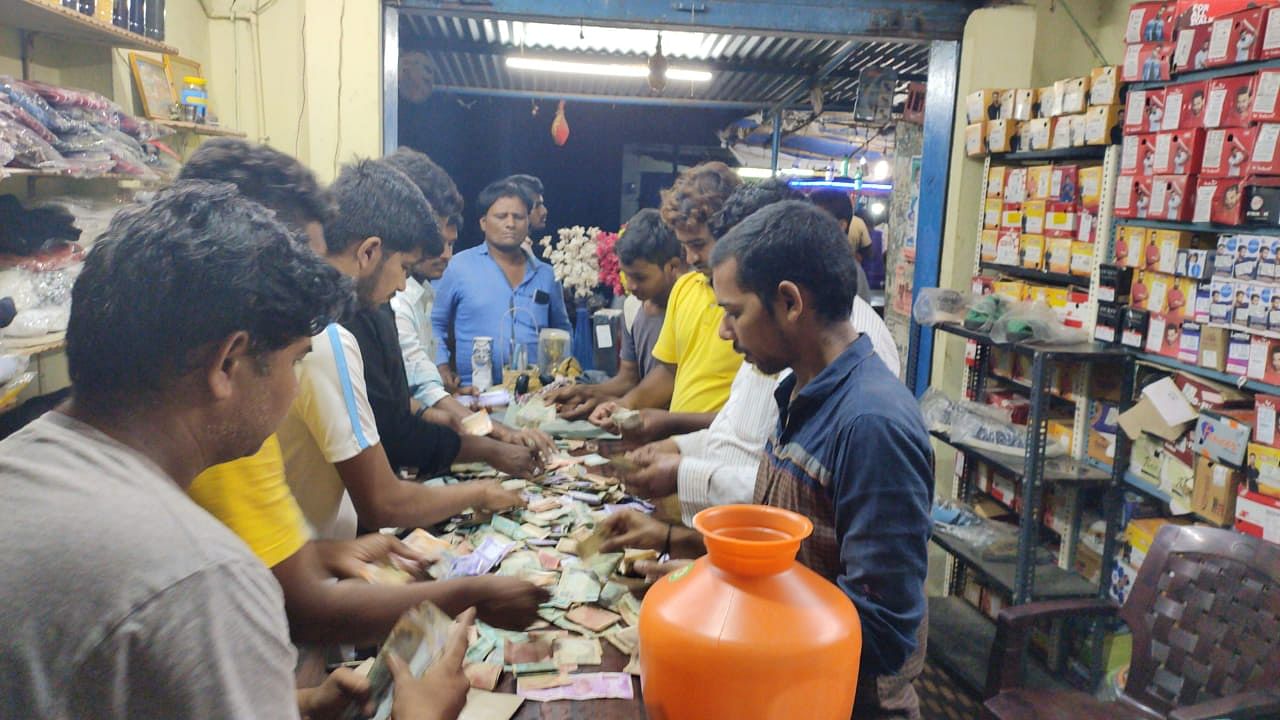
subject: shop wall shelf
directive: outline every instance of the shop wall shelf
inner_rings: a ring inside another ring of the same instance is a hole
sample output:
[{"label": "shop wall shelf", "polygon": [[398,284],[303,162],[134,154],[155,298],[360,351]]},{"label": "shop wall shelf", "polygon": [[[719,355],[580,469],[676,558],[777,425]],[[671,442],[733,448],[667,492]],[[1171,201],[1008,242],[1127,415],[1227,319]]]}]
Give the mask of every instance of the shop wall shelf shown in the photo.
[{"label": "shop wall shelf", "polygon": [[70,9],[39,0],[0,0],[0,25],[7,26],[30,32],[52,35],[77,41],[112,47],[150,51],[165,54],[178,54],[177,48],[98,20]]}]

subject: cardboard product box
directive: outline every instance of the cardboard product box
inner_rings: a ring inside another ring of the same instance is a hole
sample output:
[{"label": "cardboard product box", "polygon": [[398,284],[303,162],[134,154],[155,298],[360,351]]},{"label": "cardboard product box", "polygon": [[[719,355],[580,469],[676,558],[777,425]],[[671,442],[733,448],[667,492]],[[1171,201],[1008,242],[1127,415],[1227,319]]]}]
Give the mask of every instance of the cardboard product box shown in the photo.
[{"label": "cardboard product box", "polygon": [[1158,485],[1160,476],[1160,467],[1163,462],[1163,442],[1154,436],[1140,433],[1132,439],[1129,471],[1143,479],[1152,483]]},{"label": "cardboard product box", "polygon": [[965,133],[965,147],[966,155],[970,157],[982,157],[987,154],[986,137],[986,123],[981,122],[972,124],[966,126]]},{"label": "cardboard product box", "polygon": [[1052,177],[1053,165],[1039,165],[1026,168],[1026,195],[1027,201],[1047,201],[1051,198]]},{"label": "cardboard product box", "polygon": [[1235,331],[1230,331],[1227,336],[1227,352],[1225,366],[1223,370],[1228,373],[1242,377],[1247,376],[1251,350],[1251,337],[1247,332]]},{"label": "cardboard product box", "polygon": [[1153,517],[1131,520],[1126,526],[1124,533],[1130,555],[1130,559],[1139,569],[1161,529],[1170,524],[1183,525],[1191,524],[1189,520],[1182,518]]},{"label": "cardboard product box", "polygon": [[1193,318],[1195,322],[1203,324],[1211,322],[1212,291],[1210,282],[1205,281],[1197,284],[1196,289],[1195,302],[1193,312]]},{"label": "cardboard product box", "polygon": [[1094,339],[1100,342],[1111,344],[1119,344],[1120,338],[1120,327],[1124,306],[1120,304],[1111,302],[1099,302],[1095,322]]},{"label": "cardboard product box", "polygon": [[1127,82],[1143,82],[1166,81],[1171,78],[1171,68],[1174,45],[1170,43],[1144,43],[1126,46],[1122,68],[1122,81]]},{"label": "cardboard product box", "polygon": [[1072,250],[1073,242],[1072,238],[1058,237],[1048,237],[1046,241],[1045,271],[1056,273],[1065,274],[1071,271]]},{"label": "cardboard product box", "polygon": [[[1196,177],[1191,175],[1159,175],[1152,180],[1152,194],[1148,214],[1148,218],[1171,221],[1185,221],[1189,219],[1193,209],[1191,201],[1194,197]],[[1176,251],[1168,263],[1170,273],[1176,261]]]},{"label": "cardboard product box", "polygon": [[1234,314],[1235,290],[1236,281],[1226,278],[1215,277],[1211,284],[1211,299],[1210,322],[1218,324],[1229,324]]},{"label": "cardboard product box", "polygon": [[1061,115],[1054,118],[1050,145],[1050,149],[1067,149],[1073,147],[1074,116],[1070,115]]},{"label": "cardboard product box", "polygon": [[1085,277],[1091,277],[1096,246],[1092,243],[1075,241],[1072,245],[1069,274]]},{"label": "cardboard product box", "polygon": [[1238,411],[1230,414],[1211,411],[1201,411],[1194,433],[1194,441],[1199,455],[1236,467],[1242,467],[1245,461],[1253,422],[1249,420],[1246,415]]},{"label": "cardboard product box", "polygon": [[[1249,120],[1254,123],[1265,123],[1280,122],[1280,70],[1261,70],[1256,77],[1254,85],[1254,98],[1250,113]],[[1277,39],[1280,46],[1280,14],[1277,14]]]},{"label": "cardboard product box", "polygon": [[1215,79],[1208,81],[1208,98],[1205,112],[1204,125],[1206,129],[1248,126],[1252,104],[1254,75],[1241,75]]},{"label": "cardboard product box", "polygon": [[1280,543],[1280,499],[1249,491],[1242,485],[1239,489],[1236,501],[1235,527],[1239,532],[1260,538],[1273,543]]},{"label": "cardboard product box", "polygon": [[1248,319],[1248,327],[1253,330],[1268,330],[1271,310],[1274,305],[1280,305],[1280,290],[1269,284],[1255,283],[1251,284],[1250,295],[1250,303]]},{"label": "cardboard product box", "polygon": [[1201,129],[1187,129],[1179,131],[1160,133],[1154,136],[1152,148],[1151,161],[1152,173],[1162,175],[1193,175],[1201,172],[1201,162],[1204,151],[1205,131]]},{"label": "cardboard product box", "polygon": [[992,197],[988,197],[984,204],[984,210],[983,225],[984,229],[998,229],[1000,225],[1003,208],[1003,202],[1000,198]]},{"label": "cardboard product box", "polygon": [[1021,232],[1013,229],[1001,229],[997,239],[996,264],[1015,266],[1020,265],[1021,237]]},{"label": "cardboard product box", "polygon": [[1280,12],[1277,12],[1277,7],[1267,8],[1260,54],[1261,58],[1265,60],[1280,58]]},{"label": "cardboard product box", "polygon": [[1150,316],[1145,351],[1153,354],[1157,354],[1176,359],[1181,343],[1181,321],[1176,317],[1163,313],[1153,311]]},{"label": "cardboard product box", "polygon": [[1280,226],[1280,178],[1274,177],[1249,176],[1246,180],[1246,199],[1245,221],[1250,224]]},{"label": "cardboard product box", "polygon": [[1077,176],[1079,184],[1079,205],[1082,210],[1096,214],[1100,208],[1103,190],[1103,168],[1099,166],[1088,166],[1079,168]]},{"label": "cardboard product box", "polygon": [[1246,471],[1249,491],[1261,493],[1273,497],[1280,497],[1280,450],[1267,445],[1255,443],[1250,443],[1248,447],[1248,457]]},{"label": "cardboard product box", "polygon": [[1216,524],[1226,526],[1231,525],[1235,518],[1235,499],[1242,474],[1239,470],[1207,458],[1199,457],[1196,461],[1194,486],[1191,503],[1191,511]]},{"label": "cardboard product box", "polygon": [[1234,277],[1234,268],[1239,245],[1239,241],[1234,235],[1218,235],[1216,250],[1214,257],[1214,268],[1213,272],[1215,277]]},{"label": "cardboard product box", "polygon": [[1101,556],[1090,548],[1081,545],[1076,551],[1073,566],[1073,570],[1079,574],[1092,584],[1099,584],[1101,577]]},{"label": "cardboard product box", "polygon": [[1113,137],[1118,138],[1121,124],[1122,105],[1100,105],[1088,107],[1084,113],[1085,125],[1083,144],[1089,146],[1100,146],[1112,144]]},{"label": "cardboard product box", "polygon": [[1061,98],[1062,112],[1067,115],[1084,113],[1089,105],[1090,77],[1078,77],[1055,81],[1055,91]]},{"label": "cardboard product box", "polygon": [[999,119],[1012,120],[1016,120],[1021,119],[1015,117],[1016,90],[1012,89],[999,90],[996,96],[996,100],[999,106]]},{"label": "cardboard product box", "polygon": [[1207,103],[1207,82],[1197,82],[1172,85],[1166,88],[1164,111],[1160,129],[1164,132],[1203,127],[1205,110]]},{"label": "cardboard product box", "polygon": [[1197,410],[1227,411],[1232,410],[1246,410],[1253,407],[1253,396],[1233,387],[1203,379],[1180,371],[1173,376],[1174,383],[1184,398]]},{"label": "cardboard product box", "polygon": [[991,478],[991,483],[988,493],[992,498],[1010,507],[1015,507],[1018,497],[1018,484],[1011,479],[999,474],[993,474]]},{"label": "cardboard product box", "polygon": [[1014,93],[1014,105],[1012,113],[1012,118],[1021,121],[1032,121],[1035,117],[1037,91],[1034,89],[1024,88],[1010,91]]},{"label": "cardboard product box", "polygon": [[1089,427],[1088,450],[1088,456],[1099,462],[1109,464],[1114,462],[1115,456],[1116,435],[1118,431],[1119,408],[1115,404],[1100,402],[1091,403],[1092,411]]},{"label": "cardboard product box", "polygon": [[1021,231],[1023,227],[1023,219],[1022,206],[1020,202],[1013,202],[1007,201],[1003,203],[1001,215],[1000,230],[1013,229]]},{"label": "cardboard product box", "polygon": [[1048,202],[1046,206],[1046,212],[1044,220],[1044,235],[1052,237],[1075,237],[1078,227],[1078,220],[1077,205],[1073,203],[1057,202]]},{"label": "cardboard product box", "polygon": [[1173,41],[1175,25],[1177,19],[1176,2],[1167,0],[1163,2],[1139,2],[1131,5],[1124,38],[1126,44],[1148,42]]},{"label": "cardboard product box", "polygon": [[1244,176],[1248,169],[1248,162],[1253,154],[1257,130],[1253,128],[1225,128],[1206,131],[1200,171],[1202,177],[1229,178],[1239,178]]},{"label": "cardboard product box", "polygon": [[1021,205],[1022,223],[1022,229],[1025,234],[1043,235],[1045,230],[1046,203],[1042,200],[1029,200]]},{"label": "cardboard product box", "polygon": [[[1012,302],[1019,302],[1024,299],[1026,291],[1026,284],[1020,281],[996,281],[993,286],[993,294],[1001,296]],[[1016,262],[1007,264],[1015,265]]]},{"label": "cardboard product box", "polygon": [[1174,73],[1190,72],[1208,69],[1208,55],[1211,41],[1212,29],[1211,25],[1204,25],[1192,28],[1182,28],[1178,29],[1172,64]]},{"label": "cardboard product box", "polygon": [[1035,118],[1040,119],[1054,118],[1061,115],[1061,106],[1058,100],[1056,88],[1052,85],[1036,89],[1036,97]]},{"label": "cardboard product box", "polygon": [[1145,214],[1149,206],[1151,182],[1150,177],[1134,176],[1120,176],[1117,181],[1114,205],[1114,213],[1117,218],[1129,218],[1138,219],[1145,218]]},{"label": "cardboard product box", "polygon": [[1084,147],[1088,145],[1087,138],[1089,123],[1089,117],[1088,112],[1069,116],[1072,122],[1071,129],[1072,136],[1071,137],[1072,147]]},{"label": "cardboard product box", "polygon": [[990,121],[986,124],[986,144],[989,153],[1006,153],[1016,151],[1018,147],[1017,143],[1019,124],[1016,120],[999,119]]},{"label": "cardboard product box", "polygon": [[1098,291],[1098,297],[1101,302],[1122,303],[1129,298],[1133,277],[1133,269],[1112,264],[1103,264],[1100,268],[1100,279]]},{"label": "cardboard product box", "polygon": [[1021,242],[1020,264],[1024,269],[1040,270],[1044,267],[1045,255],[1045,239],[1043,235],[1027,233],[1022,235]]},{"label": "cardboard product box", "polygon": [[1126,98],[1123,128],[1125,135],[1160,132],[1163,123],[1165,96],[1165,91],[1161,89],[1143,90],[1134,89],[1129,91]]},{"label": "cardboard product box", "polygon": [[1051,149],[1053,136],[1054,118],[1035,118],[1023,123],[1020,132],[1024,146],[1031,151],[1041,151]]},{"label": "cardboard product box", "polygon": [[1148,311],[1135,307],[1131,307],[1126,310],[1124,318],[1124,324],[1121,331],[1121,344],[1132,348],[1141,350],[1145,347],[1147,332],[1150,320],[1150,315]]},{"label": "cardboard product box", "polygon": [[1155,270],[1162,273],[1175,274],[1178,269],[1178,258],[1179,252],[1188,248],[1192,239],[1192,234],[1184,231],[1156,229],[1150,233],[1148,242],[1156,249],[1157,258]]},{"label": "cardboard product box", "polygon": [[1077,226],[1077,230],[1074,237],[1076,241],[1087,243],[1095,243],[1100,225],[1097,213],[1082,209],[1078,214]]},{"label": "cardboard product box", "polygon": [[1232,13],[1221,17],[1213,22],[1206,62],[1207,67],[1221,67],[1251,62],[1259,60],[1261,49],[1260,38],[1264,29],[1264,11],[1261,7]]},{"label": "cardboard product box", "polygon": [[1090,87],[1088,102],[1090,106],[1112,105],[1121,102],[1121,91],[1120,70],[1119,66],[1103,66],[1094,68],[1091,72],[1089,80]]},{"label": "cardboard product box", "polygon": [[1003,377],[1014,378],[1016,362],[1018,357],[1014,352],[997,348],[992,348],[991,355],[991,368],[994,373]]},{"label": "cardboard product box", "polygon": [[1204,326],[1201,333],[1199,359],[1197,364],[1201,367],[1221,372],[1225,371],[1229,332],[1225,327]]},{"label": "cardboard product box", "polygon": [[1186,248],[1178,251],[1175,269],[1175,274],[1193,279],[1199,282],[1207,281],[1212,277],[1215,254],[1213,250],[1193,248]]},{"label": "cardboard product box", "polygon": [[1115,262],[1117,266],[1132,268],[1139,267],[1142,263],[1143,250],[1147,235],[1147,229],[1138,227],[1120,225],[1117,229],[1115,236]]},{"label": "cardboard product box", "polygon": [[985,187],[985,196],[988,198],[1003,199],[1007,167],[1000,165],[992,165],[988,168],[988,172]]},{"label": "cardboard product box", "polygon": [[1277,425],[1277,412],[1280,408],[1280,396],[1259,393],[1255,396],[1257,419],[1254,430],[1254,443],[1274,448],[1280,448],[1280,434],[1276,433]]},{"label": "cardboard product box", "polygon": [[1250,313],[1250,295],[1254,285],[1251,281],[1236,280],[1235,293],[1231,322],[1232,327],[1239,330],[1248,330],[1248,324]]},{"label": "cardboard product box", "polygon": [[999,231],[991,229],[985,229],[981,232],[980,239],[980,253],[981,262],[986,263],[995,263],[997,258],[997,250]]},{"label": "cardboard product box", "polygon": [[1192,321],[1184,321],[1182,327],[1180,345],[1175,359],[1188,364],[1194,365],[1198,361],[1200,348],[1200,341],[1203,328],[1200,323]]},{"label": "cardboard product box", "polygon": [[1108,595],[1117,603],[1123,605],[1126,601],[1132,588],[1136,583],[1137,569],[1124,562],[1117,562],[1112,565],[1112,571],[1110,581],[1108,585]]},{"label": "cardboard product box", "polygon": [[1010,167],[1005,174],[1004,202],[1020,203],[1027,200],[1027,187],[1028,173],[1027,168],[1017,167]]},{"label": "cardboard product box", "polygon": [[979,274],[974,276],[971,281],[971,293],[980,297],[986,296],[994,293],[994,288],[995,278]]},{"label": "cardboard product box", "polygon": [[1252,150],[1249,160],[1248,172],[1253,175],[1273,175],[1280,174],[1280,128],[1280,123],[1267,123],[1257,126],[1254,132],[1254,141]]},{"label": "cardboard product box", "polygon": [[1195,210],[1193,214],[1193,223],[1214,223],[1237,226],[1243,223],[1243,180],[1235,178],[1207,178],[1201,177],[1197,183]]},{"label": "cardboard product box", "polygon": [[1160,264],[1160,248],[1158,231],[1153,229],[1148,232],[1143,248],[1143,269],[1152,272],[1158,272]]},{"label": "cardboard product box", "polygon": [[999,119],[999,90],[984,89],[972,93],[966,96],[966,121],[968,125],[980,124],[990,120]]},{"label": "cardboard product box", "polygon": [[1251,337],[1249,364],[1247,375],[1250,379],[1257,380],[1268,383],[1280,382],[1280,339],[1255,335]]},{"label": "cardboard product box", "polygon": [[1167,312],[1171,315],[1183,320],[1194,320],[1197,284],[1193,279],[1175,277],[1169,290],[1166,301]]},{"label": "cardboard product box", "polygon": [[1079,166],[1071,164],[1054,165],[1051,175],[1049,201],[1062,203],[1075,204],[1080,203],[1080,181],[1079,176],[1080,170]]},{"label": "cardboard product box", "polygon": [[1149,273],[1146,271],[1137,271],[1134,276],[1131,286],[1131,297],[1130,304],[1132,308],[1143,310],[1149,310],[1150,296]]},{"label": "cardboard product box", "polygon": [[[1064,326],[1076,328],[1083,328],[1089,319],[1090,307],[1089,294],[1087,288],[1065,288],[1066,300],[1062,315]],[[1064,394],[1070,399],[1075,399],[1070,389],[1071,384],[1069,381],[1064,389]]]},{"label": "cardboard product box", "polygon": [[[1265,245],[1269,246],[1269,242],[1265,244],[1259,236],[1239,235],[1235,237],[1235,254],[1233,268],[1233,275],[1238,279],[1250,280],[1256,278],[1262,249]],[[1228,243],[1228,248],[1232,244]]]},{"label": "cardboard product box", "polygon": [[1160,489],[1168,493],[1173,500],[1185,507],[1191,505],[1194,483],[1194,465],[1182,462],[1172,455],[1166,453],[1161,469]]}]

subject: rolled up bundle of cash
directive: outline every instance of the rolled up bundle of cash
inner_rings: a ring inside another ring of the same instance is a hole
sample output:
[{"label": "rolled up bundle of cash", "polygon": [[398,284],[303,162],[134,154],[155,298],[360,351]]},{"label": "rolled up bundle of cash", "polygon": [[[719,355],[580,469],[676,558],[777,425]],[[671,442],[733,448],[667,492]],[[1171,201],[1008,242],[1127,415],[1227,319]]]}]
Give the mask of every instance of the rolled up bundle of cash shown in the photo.
[{"label": "rolled up bundle of cash", "polygon": [[626,431],[637,430],[642,426],[643,421],[640,415],[639,411],[625,408],[618,408],[611,416],[612,421],[621,429]]}]

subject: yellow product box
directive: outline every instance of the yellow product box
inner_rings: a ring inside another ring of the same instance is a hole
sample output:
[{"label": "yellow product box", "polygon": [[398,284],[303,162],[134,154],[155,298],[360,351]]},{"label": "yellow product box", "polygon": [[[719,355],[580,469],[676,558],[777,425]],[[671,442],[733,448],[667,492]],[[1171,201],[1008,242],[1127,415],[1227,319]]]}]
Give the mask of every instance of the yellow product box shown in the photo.
[{"label": "yellow product box", "polygon": [[981,261],[985,263],[996,263],[999,231],[995,229],[984,229],[981,233],[980,239],[981,247]]},{"label": "yellow product box", "polygon": [[988,170],[986,189],[985,194],[987,198],[1003,198],[1007,166],[993,165]]},{"label": "yellow product box", "polygon": [[1090,84],[1090,77],[1080,77],[1061,80],[1055,83],[1055,92],[1061,96],[1062,113],[1070,115],[1084,113],[1088,107]]},{"label": "yellow product box", "polygon": [[1074,433],[1072,423],[1063,421],[1051,420],[1046,423],[1046,431],[1047,437],[1050,442],[1056,442],[1069,452],[1072,446]]},{"label": "yellow product box", "polygon": [[1041,151],[1050,149],[1052,145],[1054,120],[1048,116],[1043,118],[1036,118],[1022,123],[1021,136],[1026,149],[1032,151]]},{"label": "yellow product box", "polygon": [[1027,167],[1027,200],[1048,200],[1051,194],[1053,167],[1049,165]]},{"label": "yellow product box", "polygon": [[1135,567],[1140,565],[1142,560],[1149,551],[1159,530],[1169,524],[1187,525],[1190,521],[1180,518],[1149,518],[1130,520],[1125,530],[1125,539],[1135,555],[1130,557]]},{"label": "yellow product box", "polygon": [[997,281],[994,285],[994,294],[999,295],[1013,302],[1019,302],[1023,300],[1026,289],[1026,284],[1020,281]]},{"label": "yellow product box", "polygon": [[998,238],[996,264],[1015,266],[1020,263],[1021,243],[1021,231],[1012,229],[1000,229]]},{"label": "yellow product box", "polygon": [[1248,489],[1274,497],[1280,497],[1280,449],[1256,443],[1249,443],[1248,448],[1248,465],[1250,470],[1251,484],[1256,484],[1256,488],[1252,486]]},{"label": "yellow product box", "polygon": [[1086,146],[1086,138],[1088,126],[1088,114],[1070,115],[1072,121],[1071,130],[1071,147],[1082,147]]},{"label": "yellow product box", "polygon": [[1159,248],[1157,231],[1152,229],[1147,231],[1140,254],[1139,267],[1149,271],[1155,271],[1158,266],[1159,256]]},{"label": "yellow product box", "polygon": [[1015,97],[1012,118],[1021,121],[1030,121],[1035,117],[1036,89],[1015,89]]},{"label": "yellow product box", "polygon": [[1012,89],[1006,89],[999,92],[997,96],[999,108],[999,119],[1009,120],[1018,119],[1014,117],[1016,98],[1016,90]]},{"label": "yellow product box", "polygon": [[[1158,313],[1162,314],[1168,312],[1168,302],[1171,290],[1175,287],[1175,278],[1171,275],[1148,271],[1141,274],[1140,284],[1145,287],[1147,294],[1146,309],[1152,313]],[[1137,302],[1135,298],[1135,306]]]},{"label": "yellow product box", "polygon": [[1121,85],[1118,66],[1105,66],[1094,68],[1091,72],[1090,81],[1089,104],[1094,106],[1113,105],[1121,102]]},{"label": "yellow product box", "polygon": [[995,118],[995,111],[998,111],[997,91],[988,89],[974,92],[966,96],[966,122],[970,125],[982,123]]},{"label": "yellow product box", "polygon": [[983,122],[967,125],[965,132],[965,147],[967,156],[972,157],[981,157],[987,155],[986,142],[986,123]]},{"label": "yellow product box", "polygon": [[1026,233],[1037,235],[1041,235],[1045,232],[1046,204],[1044,200],[1030,200],[1021,204],[1022,226]]},{"label": "yellow product box", "polygon": [[1070,263],[1070,274],[1083,276],[1087,277],[1091,275],[1093,266],[1095,247],[1094,243],[1078,242],[1072,242],[1071,258]]},{"label": "yellow product box", "polygon": [[1000,119],[987,122],[986,133],[987,152],[994,153],[1006,153],[1012,151],[1019,126],[1018,122],[1013,120]]},{"label": "yellow product box", "polygon": [[1178,251],[1190,247],[1192,234],[1186,231],[1170,230],[1150,230],[1150,241],[1156,249],[1157,257],[1155,269],[1160,272],[1171,274],[1176,273]]},{"label": "yellow product box", "polygon": [[1101,166],[1080,167],[1078,174],[1080,193],[1080,207],[1086,211],[1096,213],[1099,209],[1102,191],[1103,170]]},{"label": "yellow product box", "polygon": [[1084,115],[1085,119],[1085,126],[1083,144],[1091,146],[1103,146],[1111,144],[1112,136],[1112,131],[1120,126],[1121,114],[1123,106],[1118,104],[1092,106],[1088,108]]},{"label": "yellow product box", "polygon": [[1024,234],[1021,240],[1021,267],[1028,269],[1039,270],[1043,267],[1045,247],[1045,239],[1042,235]]},{"label": "yellow product box", "polygon": [[1018,230],[1021,231],[1023,227],[1023,212],[1021,203],[1014,203],[1006,202],[1003,204],[1000,225],[1002,229]]},{"label": "yellow product box", "polygon": [[992,229],[999,228],[1000,226],[1003,209],[1003,201],[998,197],[989,197],[984,204],[983,228]]},{"label": "yellow product box", "polygon": [[1148,232],[1146,228],[1127,226],[1119,226],[1116,233],[1115,254],[1114,264],[1123,267],[1138,268],[1142,266],[1142,255]]},{"label": "yellow product box", "polygon": [[1066,115],[1059,115],[1054,118],[1051,143],[1051,149],[1067,149],[1072,147],[1072,116]]},{"label": "yellow product box", "polygon": [[1054,237],[1047,239],[1045,269],[1050,272],[1065,274],[1070,273],[1073,241],[1069,238]]},{"label": "yellow product box", "polygon": [[1037,118],[1049,118],[1056,117],[1062,114],[1061,106],[1055,86],[1049,84],[1049,86],[1038,88],[1036,92],[1036,114]]}]

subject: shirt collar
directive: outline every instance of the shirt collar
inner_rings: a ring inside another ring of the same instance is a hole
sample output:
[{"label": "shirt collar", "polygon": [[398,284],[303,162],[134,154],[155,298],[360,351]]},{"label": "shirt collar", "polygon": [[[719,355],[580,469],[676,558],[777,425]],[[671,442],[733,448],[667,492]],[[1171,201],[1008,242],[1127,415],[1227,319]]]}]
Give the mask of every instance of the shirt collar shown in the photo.
[{"label": "shirt collar", "polygon": [[820,406],[829,399],[837,396],[840,385],[868,358],[874,355],[874,348],[867,334],[863,334],[814,378],[792,400],[792,396],[797,380],[795,374],[791,373],[780,382],[775,392],[775,398],[780,411],[780,421],[789,425],[792,419],[789,415],[800,413],[808,414]]},{"label": "shirt collar", "polygon": [[405,301],[410,304],[416,304],[423,295],[425,291],[424,285],[410,275],[406,280],[406,287],[401,293]]},{"label": "shirt collar", "polygon": [[[540,260],[530,251],[525,250],[525,255],[527,259],[525,273],[522,283],[528,281],[538,270],[542,266],[547,264]],[[478,247],[481,254],[489,258],[497,266],[497,261],[493,259],[488,246],[487,241],[482,241]]]}]

